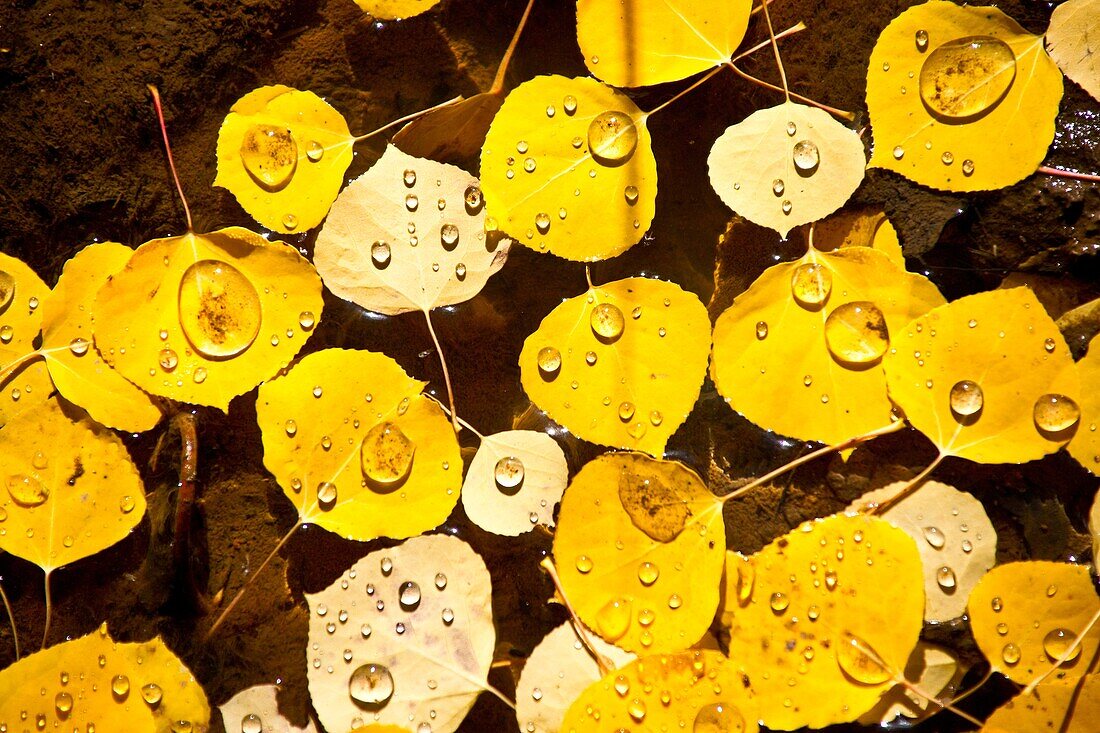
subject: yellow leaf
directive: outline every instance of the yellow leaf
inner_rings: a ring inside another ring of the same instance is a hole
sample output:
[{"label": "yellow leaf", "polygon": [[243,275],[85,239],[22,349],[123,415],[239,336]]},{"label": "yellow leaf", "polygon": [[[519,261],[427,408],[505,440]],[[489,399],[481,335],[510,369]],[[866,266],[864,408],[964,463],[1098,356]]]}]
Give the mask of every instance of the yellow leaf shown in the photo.
[{"label": "yellow leaf", "polygon": [[594,261],[618,255],[640,241],[653,220],[657,187],[657,169],[645,115],[626,95],[591,79],[541,75],[520,85],[509,94],[489,130],[482,153],[480,168],[489,228],[498,227],[529,248],[573,260]]},{"label": "yellow leaf", "polygon": [[729,657],[742,661],[755,689],[762,723],[773,729],[791,730],[804,726],[815,728],[854,720],[873,707],[894,682],[894,673],[903,670],[921,631],[924,605],[920,557],[912,538],[883,520],[861,515],[836,515],[804,524],[771,544],[726,575],[726,606],[720,621],[730,632]]},{"label": "yellow leaf", "polygon": [[1080,399],[1077,374],[1067,348],[1057,328],[1029,288],[1016,288],[975,294],[934,309],[893,334],[891,348],[883,362],[891,399],[903,410],[910,425],[925,434],[946,455],[959,456],[979,463],[1019,463],[1037,459],[1060,448],[1072,435],[1079,421],[1079,412],[1073,404]]},{"label": "yellow leaf", "polygon": [[464,541],[443,534],[413,538],[396,547],[375,551],[362,558],[319,594],[305,594],[310,607],[308,669],[310,697],[324,730],[341,731],[356,727],[366,719],[385,724],[399,723],[416,730],[427,723],[433,733],[453,733],[482,691],[486,689],[495,642],[489,573],[480,557]]},{"label": "yellow leaf", "polygon": [[342,191],[317,239],[314,261],[327,287],[337,295],[367,309],[389,315],[456,304],[473,298],[506,261],[510,242],[485,231],[482,199],[477,179],[456,167],[411,157],[391,145],[370,170]]},{"label": "yellow leaf", "polygon": [[[949,621],[963,615],[970,592],[996,561],[997,534],[982,504],[970,494],[939,482],[926,481],[916,490],[880,515],[914,539],[922,559],[925,594],[925,620],[934,623]],[[866,493],[847,508],[855,512],[859,507],[884,501],[896,495],[905,482],[898,482]]]},{"label": "yellow leaf", "polygon": [[712,187],[729,207],[748,220],[777,231],[783,238],[794,227],[821,219],[842,207],[863,180],[865,168],[864,148],[857,133],[838,122],[823,110],[787,101],[777,106],[756,111],[744,120],[728,128],[716,141],[709,154],[708,165]]},{"label": "yellow leaf", "polygon": [[[965,672],[954,653],[947,649],[924,642],[918,642],[904,670],[904,677],[924,693],[934,696],[935,700],[951,699],[963,678]],[[933,701],[921,696],[901,685],[897,685],[882,697],[876,706],[862,716],[859,721],[864,725],[888,727],[898,718],[919,722],[939,712],[942,708]]]},{"label": "yellow leaf", "polygon": [[584,465],[563,497],[553,549],[564,593],[583,622],[608,641],[635,653],[658,653],[683,650],[696,643],[705,634],[717,607],[725,539],[721,506],[696,473],[676,462],[657,460],[638,453],[605,454]]},{"label": "yellow leaf", "polygon": [[669,731],[690,730],[696,733],[755,733],[759,730],[756,707],[758,698],[739,668],[719,651],[696,650],[670,655],[647,656],[609,674],[588,688],[570,707],[560,729],[561,733],[648,733],[652,731]]},{"label": "yellow leaf", "polygon": [[1100,61],[1097,57],[1095,42],[1100,33],[1100,0],[1069,0],[1054,8],[1046,36],[1047,48],[1051,56],[1067,77],[1076,82],[1095,99],[1100,100]]},{"label": "yellow leaf", "polygon": [[307,720],[305,727],[300,728],[292,724],[280,713],[277,699],[278,685],[256,685],[239,692],[226,702],[218,706],[223,720],[225,731],[234,731],[239,726],[243,733],[318,733],[312,719]]},{"label": "yellow leaf", "polygon": [[362,541],[383,537],[406,538],[436,527],[446,519],[457,502],[461,485],[462,461],[453,428],[437,402],[421,394],[424,383],[409,377],[395,361],[383,355],[366,351],[330,349],[307,355],[288,372],[260,386],[256,410],[264,446],[264,463],[298,511],[301,523],[315,524],[347,538]]},{"label": "yellow leaf", "polygon": [[667,442],[694,406],[706,371],[710,327],[706,309],[695,295],[672,283],[648,278],[630,278],[592,287],[586,293],[564,301],[545,317],[537,330],[525,340],[519,361],[523,386],[531,400],[555,420],[580,437],[599,444],[661,455]]},{"label": "yellow leaf", "polygon": [[324,218],[340,190],[345,173],[352,160],[354,139],[343,117],[325,101],[313,93],[276,85],[254,89],[236,102],[220,128],[217,145],[218,168],[214,184],[230,191],[248,214],[265,227],[277,232],[303,232],[318,225]]},{"label": "yellow leaf", "polygon": [[1038,685],[1034,691],[1028,694],[1021,693],[996,710],[986,721],[979,733],[1049,733],[1054,730],[1060,733],[1092,733],[1100,716],[1100,675],[1086,675],[1082,684],[1078,689],[1073,685],[1049,682]]},{"label": "yellow leaf", "polygon": [[[567,709],[587,688],[600,680],[602,676],[599,666],[589,650],[580,640],[571,622],[566,621],[545,636],[527,658],[516,686],[516,714],[520,729],[526,733],[559,733]],[[636,657],[592,635],[588,635],[588,640],[599,654],[617,669],[633,661]]]},{"label": "yellow leaf", "polygon": [[752,6],[751,0],[734,0],[718,3],[701,0],[637,0],[627,3],[606,2],[602,0],[580,0],[577,4],[577,24],[578,42],[588,68],[593,75],[614,86],[629,87],[647,86],[682,79],[728,62],[745,35]]},{"label": "yellow leaf", "polygon": [[[34,340],[39,334],[42,321],[42,303],[49,297],[50,290],[34,271],[18,259],[0,252],[0,381],[7,395],[0,401],[0,427],[26,411],[34,409],[43,404],[53,390],[53,386],[43,362],[36,360],[19,364],[34,348]],[[4,374],[10,368],[11,375]]]},{"label": "yellow leaf", "polygon": [[1042,37],[1030,34],[994,6],[960,6],[944,0],[932,0],[904,11],[883,30],[871,54],[867,84],[867,104],[874,133],[874,147],[870,165],[895,171],[922,185],[953,191],[978,191],[1007,187],[1036,171],[1054,135],[1054,123],[1062,93],[1061,73],[1045,52]]},{"label": "yellow leaf", "polygon": [[143,643],[119,643],[111,640],[104,625],[96,632],[46,649],[24,658],[0,672],[0,687],[6,694],[0,701],[0,730],[23,731],[34,720],[35,729],[67,729],[156,733],[173,733],[181,721],[186,721],[195,733],[204,733],[208,728],[210,712],[205,695],[190,672],[159,638]]},{"label": "yellow leaf", "polygon": [[392,143],[407,154],[419,158],[462,166],[471,161],[476,163],[491,123],[503,103],[504,96],[503,91],[477,94],[473,96],[431,111],[411,121],[393,136]]},{"label": "yellow leaf", "polygon": [[[994,670],[1021,684],[1026,684],[1048,671],[1061,654],[1066,651],[1100,606],[1087,566],[1043,561],[1025,561],[1004,564],[989,571],[971,593],[967,608],[974,639]],[[1082,640],[1076,652],[1049,677],[1051,681],[1076,679],[1085,674],[1100,642],[1100,627],[1094,626]]]},{"label": "yellow leaf", "polygon": [[896,230],[890,221],[881,210],[868,207],[843,209],[813,224],[813,247],[822,252],[832,252],[840,248],[855,247],[869,247],[883,252],[898,268],[905,269],[906,263]]},{"label": "yellow leaf", "polygon": [[361,9],[375,18],[386,20],[399,20],[415,16],[425,12],[438,4],[440,0],[353,0]]},{"label": "yellow leaf", "polygon": [[1068,452],[1083,466],[1095,475],[1100,475],[1100,431],[1096,428],[1100,422],[1100,391],[1096,387],[1100,382],[1100,335],[1090,340],[1088,352],[1076,364],[1080,384],[1086,387],[1081,391],[1079,405],[1081,412],[1080,426],[1068,445]]},{"label": "yellow leaf", "polygon": [[55,400],[50,400],[12,420],[0,433],[0,452],[4,466],[4,491],[0,501],[0,517],[4,518],[0,535],[0,548],[35,564],[46,572],[94,554],[122,540],[138,524],[145,512],[145,493],[138,473],[119,437],[85,416],[70,419]]},{"label": "yellow leaf", "polygon": [[515,536],[530,531],[539,524],[552,528],[554,524],[554,510],[568,484],[568,466],[563,450],[552,437],[540,431],[511,430],[483,437],[477,451],[468,468],[461,492],[463,507],[470,520],[483,529],[498,535]]},{"label": "yellow leaf", "polygon": [[[734,409],[756,424],[792,438],[835,443],[889,424],[892,411],[878,357],[887,346],[872,328],[850,330],[857,306],[870,314],[869,303],[882,314],[889,341],[911,320],[945,301],[928,279],[899,269],[886,255],[865,247],[851,247],[824,254],[812,248],[799,260],[774,266],[765,271],[716,321],[711,376],[719,392]],[[827,333],[856,336],[866,330],[867,336],[853,342],[846,338],[827,338]]]},{"label": "yellow leaf", "polygon": [[128,432],[143,432],[155,426],[161,418],[161,412],[148,395],[126,379],[106,362],[93,343],[92,310],[97,293],[110,277],[123,269],[135,252],[122,244],[105,242],[85,247],[67,262],[54,290],[42,303],[42,344],[40,350],[48,366],[53,382],[62,396],[86,410],[93,419],[109,427]]},{"label": "yellow leaf", "polygon": [[249,230],[233,227],[208,234],[193,234],[152,240],[140,246],[122,271],[110,277],[99,292],[93,310],[95,342],[100,353],[122,375],[147,392],[187,403],[215,406],[224,411],[232,398],[249,390],[287,365],[311,333],[322,308],[321,282],[312,266],[292,247],[281,242],[270,242]]}]

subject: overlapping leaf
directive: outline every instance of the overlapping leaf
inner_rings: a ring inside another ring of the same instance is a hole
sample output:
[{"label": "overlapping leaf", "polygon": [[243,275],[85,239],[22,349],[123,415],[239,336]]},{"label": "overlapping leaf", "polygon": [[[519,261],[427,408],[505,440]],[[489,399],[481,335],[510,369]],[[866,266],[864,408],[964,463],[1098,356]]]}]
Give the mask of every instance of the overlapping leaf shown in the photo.
[{"label": "overlapping leaf", "polygon": [[[961,681],[965,671],[956,655],[945,648],[921,641],[916,645],[903,672],[906,679],[922,692],[934,696],[935,700],[949,699]],[[875,707],[862,716],[859,722],[865,725],[888,727],[901,717],[906,721],[920,722],[943,709],[934,701],[919,695],[902,685],[898,685],[883,696]]]},{"label": "overlapping leaf", "polygon": [[287,365],[307,339],[322,311],[321,282],[312,266],[293,248],[281,242],[271,242],[248,230],[234,227],[207,234],[193,234],[153,240],[140,246],[122,271],[110,277],[100,290],[93,308],[95,343],[101,355],[126,378],[145,391],[187,403],[216,406],[225,411],[231,398],[246,392]]},{"label": "overlapping leaf", "polygon": [[[852,304],[870,304],[880,312],[889,342],[912,319],[945,302],[927,278],[900,270],[886,255],[866,247],[851,247],[824,254],[811,248],[802,259],[770,267],[716,320],[711,375],[719,392],[734,409],[758,425],[790,437],[835,443],[886,425],[892,412],[878,358],[871,359],[876,350],[859,351],[860,364],[838,358],[847,352],[837,345],[835,354],[825,333],[833,312],[843,325],[850,321],[841,317]],[[875,341],[875,348],[886,348],[879,331],[863,328]],[[862,344],[861,330],[844,326],[843,334],[851,333]],[[776,403],[782,403],[785,409],[775,410]]]},{"label": "overlapping leaf", "polygon": [[654,216],[657,187],[657,169],[645,116],[627,96],[592,79],[541,76],[525,82],[511,92],[490,127],[482,153],[480,169],[489,229],[498,227],[525,246],[573,260],[591,261],[616,256],[638,242],[647,230]]},{"label": "overlapping leaf", "polygon": [[274,685],[257,685],[241,691],[219,706],[226,731],[233,731],[239,726],[242,732],[262,731],[262,733],[317,733],[317,729],[312,720],[308,720],[304,728],[297,727],[288,721],[279,711],[277,696],[278,687]]},{"label": "overlapping leaf", "polygon": [[1100,475],[1100,411],[1100,390],[1095,387],[1100,384],[1100,335],[1090,340],[1088,352],[1076,364],[1079,379],[1082,387],[1079,406],[1081,413],[1080,424],[1067,449],[1071,455],[1083,466],[1095,475]]},{"label": "overlapping leaf", "polygon": [[874,151],[869,165],[893,170],[923,185],[954,191],[976,191],[1007,187],[1036,171],[1054,137],[1054,123],[1062,93],[1061,73],[1045,52],[1043,38],[1030,34],[997,8],[961,6],[945,0],[932,0],[904,11],[885,28],[871,54],[867,84],[867,104],[874,132]]},{"label": "overlapping leaf", "polygon": [[42,322],[42,305],[51,291],[34,271],[18,259],[0,252],[0,370],[12,372],[3,376],[4,397],[0,399],[0,427],[24,412],[35,408],[45,402],[53,390],[53,385],[44,363],[37,360],[18,362],[34,350],[34,340],[39,334]]},{"label": "overlapping leaf", "polygon": [[1100,61],[1096,52],[1095,41],[1100,33],[1100,2],[1096,0],[1068,0],[1054,8],[1046,35],[1047,50],[1066,76],[1080,85],[1095,99],[1100,100]]},{"label": "overlapping leaf", "polygon": [[904,269],[906,264],[896,229],[891,222],[881,210],[870,207],[845,208],[813,224],[813,247],[822,252],[829,252],[848,247],[868,247],[883,252],[898,267]]},{"label": "overlapping leaf", "polygon": [[1086,675],[1079,686],[1049,682],[1038,685],[1034,691],[1021,693],[995,711],[985,722],[979,733],[1047,733],[1052,730],[1061,733],[1090,733],[1095,729],[1100,710],[1100,675]]},{"label": "overlapping leaf", "polygon": [[900,406],[912,426],[926,435],[943,453],[983,463],[1018,463],[1036,459],[1060,449],[1079,427],[1079,380],[1070,353],[1056,326],[1029,288],[1013,288],[971,295],[932,310],[893,334],[890,349],[883,362],[891,399]]},{"label": "overlapping leaf", "polygon": [[399,20],[421,14],[429,10],[438,4],[440,0],[354,0],[356,4],[365,12],[376,18],[388,20]]},{"label": "overlapping leaf", "polygon": [[[324,218],[340,190],[345,172],[352,161],[354,140],[343,117],[325,101],[313,93],[275,84],[253,90],[235,103],[220,128],[217,146],[218,169],[214,184],[229,190],[248,214],[270,230],[290,233],[303,232],[318,225]],[[424,3],[406,0],[405,5]]]},{"label": "overlapping leaf", "polygon": [[367,554],[324,591],[306,596],[310,609],[310,649],[307,654],[310,697],[325,730],[349,730],[363,725],[366,721],[407,726],[413,730],[429,724],[433,733],[450,733],[456,729],[486,684],[494,647],[490,576],[481,558],[463,541],[443,534],[412,538],[400,546]]},{"label": "overlapping leaf", "polygon": [[461,482],[462,462],[452,426],[438,403],[420,393],[425,384],[408,376],[397,363],[384,355],[366,351],[329,349],[306,356],[288,372],[260,386],[256,416],[263,435],[265,465],[297,509],[301,522],[316,524],[349,539],[364,541],[381,537],[406,538],[441,525],[458,501]]},{"label": "overlapping leaf", "polygon": [[585,294],[564,301],[545,317],[538,329],[525,340],[519,362],[524,389],[535,404],[579,437],[604,445],[662,455],[666,443],[693,408],[705,374],[710,338],[707,311],[695,295],[672,283],[648,278],[630,278],[590,288]]}]

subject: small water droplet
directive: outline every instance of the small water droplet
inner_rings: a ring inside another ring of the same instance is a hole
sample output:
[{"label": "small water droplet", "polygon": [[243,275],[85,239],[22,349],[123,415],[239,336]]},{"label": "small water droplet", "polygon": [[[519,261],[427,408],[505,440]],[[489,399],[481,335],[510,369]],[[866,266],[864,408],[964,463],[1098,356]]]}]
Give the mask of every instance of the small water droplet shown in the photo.
[{"label": "small water droplet", "polygon": [[922,534],[929,545],[935,549],[942,549],[945,545],[946,540],[943,532],[938,528],[934,526],[927,526],[922,529]]},{"label": "small water droplet", "polygon": [[922,29],[915,32],[915,42],[917,49],[923,52],[928,46],[928,32]]},{"label": "small water droplet", "polygon": [[414,610],[419,606],[421,599],[421,593],[420,586],[415,582],[411,581],[407,581],[401,584],[399,591],[399,603],[403,610],[410,611]]},{"label": "small water droplet", "polygon": [[943,566],[938,569],[936,578],[939,586],[946,590],[954,589],[956,586],[956,576],[954,571],[949,566]]},{"label": "small water droplet", "polygon": [[656,582],[659,576],[659,570],[658,566],[651,562],[646,561],[641,563],[638,568],[638,578],[641,583],[646,586],[651,586]]},{"label": "small water droplet", "polygon": [[141,694],[144,701],[151,706],[155,706],[160,703],[163,695],[161,688],[155,683],[149,683],[141,687]]},{"label": "small water droplet", "polygon": [[1062,433],[1077,425],[1080,417],[1080,410],[1075,401],[1065,395],[1055,394],[1044,394],[1036,401],[1033,408],[1033,416],[1035,425],[1045,435],[1056,439],[1064,437],[1056,434]]},{"label": "small water droplet", "polygon": [[777,613],[781,613],[787,609],[789,605],[789,598],[783,592],[776,592],[771,594],[769,600],[769,604],[772,610]]},{"label": "small water droplet", "polygon": [[596,623],[599,631],[606,640],[614,642],[623,636],[629,628],[631,621],[631,600],[623,598],[616,598],[609,601],[596,612]]},{"label": "small water droplet", "polygon": [[410,169],[404,171],[403,177],[403,181],[406,187],[411,187],[415,185],[417,178],[415,171]]},{"label": "small water droplet", "polygon": [[1014,665],[1018,663],[1021,657],[1021,653],[1019,647],[1013,643],[1007,643],[1002,650],[1002,658],[1005,663],[1010,665]]},{"label": "small water droplet", "polygon": [[318,483],[317,492],[317,500],[321,509],[326,510],[330,510],[335,505],[338,494],[336,485],[332,482],[325,481]]},{"label": "small water droplet", "polygon": [[556,376],[561,366],[561,355],[558,349],[551,346],[541,348],[537,356],[537,364],[540,371],[544,377]]},{"label": "small water droplet", "polygon": [[625,422],[630,420],[635,414],[635,407],[633,403],[628,401],[625,401],[619,404],[618,413],[620,420]]},{"label": "small water droplet", "polygon": [[128,696],[130,688],[130,683],[127,676],[119,674],[113,677],[111,684],[112,693],[116,699],[123,700]]},{"label": "small water droplet", "polygon": [[905,152],[902,146],[899,145],[894,147],[892,152],[893,156],[896,160],[901,160],[904,156]]},{"label": "small water droplet", "polygon": [[[397,424],[389,421],[383,421],[372,427],[364,437],[360,448],[362,472],[375,490],[387,490],[396,486],[404,481],[410,473],[415,458],[416,444],[406,436]],[[404,408],[407,412],[408,405],[403,401]],[[398,406],[399,415],[403,414]]]},{"label": "small water droplet", "polygon": [[962,171],[965,176],[971,176],[975,170],[975,166],[973,160],[969,159],[964,159],[961,168]]},{"label": "small water droplet", "polygon": [[764,321],[758,321],[755,326],[755,332],[757,340],[764,340],[768,335],[768,324]]}]

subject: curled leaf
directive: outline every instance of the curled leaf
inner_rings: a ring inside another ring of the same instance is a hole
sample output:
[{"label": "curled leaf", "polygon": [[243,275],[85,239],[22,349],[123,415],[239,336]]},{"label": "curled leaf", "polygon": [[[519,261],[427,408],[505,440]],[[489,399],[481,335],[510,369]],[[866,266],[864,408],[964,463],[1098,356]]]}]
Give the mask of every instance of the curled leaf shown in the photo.
[{"label": "curled leaf", "polygon": [[502,105],[504,97],[502,90],[478,94],[433,110],[411,121],[393,136],[392,143],[408,155],[423,159],[464,166],[471,161],[476,163],[492,121]]},{"label": "curled leaf", "polygon": [[904,269],[906,264],[896,229],[884,213],[880,210],[869,207],[845,208],[813,224],[813,247],[822,252],[832,252],[838,249],[852,247],[868,247],[883,252],[897,267]]}]

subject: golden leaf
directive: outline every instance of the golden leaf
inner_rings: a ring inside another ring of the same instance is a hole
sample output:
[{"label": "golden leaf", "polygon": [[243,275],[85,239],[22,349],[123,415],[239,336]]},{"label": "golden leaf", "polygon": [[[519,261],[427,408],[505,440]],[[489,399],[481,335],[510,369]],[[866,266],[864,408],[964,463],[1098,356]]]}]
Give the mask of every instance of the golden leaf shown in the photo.
[{"label": "golden leaf", "polygon": [[139,475],[119,437],[85,416],[71,419],[53,398],[12,420],[0,433],[0,451],[5,469],[3,495],[0,499],[0,517],[3,521],[0,533],[0,548],[35,564],[48,574],[54,569],[92,555],[124,539],[137,524],[145,513],[145,492]]},{"label": "golden leaf", "polygon": [[1073,435],[1079,423],[1079,380],[1068,350],[1056,326],[1029,288],[1015,288],[979,293],[934,309],[893,334],[890,351],[883,360],[890,397],[904,412],[909,424],[926,435],[945,454],[983,463],[1023,463],[1056,451]]},{"label": "golden leaf", "polygon": [[363,557],[321,593],[305,595],[310,607],[309,693],[322,726],[328,731],[347,730],[360,724],[370,710],[371,719],[382,724],[400,723],[415,730],[426,722],[434,733],[450,733],[457,728],[481,691],[488,689],[487,677],[493,658],[495,639],[492,612],[490,575],[483,561],[464,541],[443,534],[413,538],[396,547],[375,551]]},{"label": "golden leaf", "polygon": [[342,191],[317,239],[314,261],[327,287],[337,295],[370,310],[388,315],[461,303],[475,296],[506,260],[510,242],[485,231],[482,195],[476,178],[453,166],[411,157],[391,145],[373,167]]},{"label": "golden leaf", "polygon": [[311,334],[322,307],[320,280],[312,266],[292,247],[282,242],[271,242],[246,229],[232,227],[208,234],[189,234],[153,240],[140,246],[122,271],[110,277],[98,293],[93,311],[95,341],[100,354],[122,375],[147,392],[188,403],[215,406],[225,411],[231,398],[246,392],[287,365]]},{"label": "golden leaf", "polygon": [[383,537],[406,538],[441,525],[458,502],[463,464],[453,429],[438,403],[420,393],[425,384],[408,376],[395,361],[383,355],[366,351],[328,349],[305,356],[292,369],[260,386],[256,410],[264,446],[264,463],[298,511],[300,522],[314,524],[347,538],[362,541]]},{"label": "golden leaf", "polygon": [[1100,675],[1086,675],[1080,687],[1054,682],[1042,683],[1031,693],[1021,693],[997,709],[986,721],[979,733],[1048,733],[1053,730],[1062,733],[1092,733],[1100,716]]},{"label": "golden leaf", "polygon": [[641,240],[653,220],[657,187],[657,169],[645,115],[626,95],[591,79],[540,75],[511,91],[490,127],[482,153],[480,170],[489,228],[499,227],[526,247],[573,260],[594,261],[618,255]]},{"label": "golden leaf", "polygon": [[[922,276],[900,270],[886,255],[867,247],[849,247],[825,254],[810,248],[801,259],[768,268],[715,322],[711,376],[718,390],[733,408],[757,425],[797,439],[836,443],[889,424],[892,408],[879,360],[908,321],[945,302],[933,284]],[[878,313],[873,328],[857,316]],[[784,409],[774,409],[779,401]]]},{"label": "golden leaf", "polygon": [[832,252],[838,249],[850,247],[869,247],[883,252],[898,268],[905,269],[906,263],[896,230],[887,216],[879,209],[867,207],[845,208],[813,224],[813,247],[822,252]]},{"label": "golden leaf", "polygon": [[431,111],[411,121],[393,136],[392,143],[408,155],[423,159],[462,166],[471,161],[476,163],[493,119],[503,103],[504,95],[502,90],[477,94]]},{"label": "golden leaf", "polygon": [[783,238],[794,227],[821,219],[842,207],[863,180],[865,168],[864,147],[856,132],[844,126],[822,110],[788,101],[778,106],[756,111],[744,120],[728,128],[715,142],[708,159],[709,174],[712,186],[725,203],[738,214],[755,223],[776,230]]},{"label": "golden leaf", "polygon": [[248,214],[265,227],[277,232],[303,232],[318,225],[324,218],[340,190],[345,173],[352,160],[354,139],[343,117],[325,101],[313,93],[276,85],[254,89],[236,102],[222,124],[217,141],[218,168],[214,184],[230,191]]},{"label": "golden leaf", "polygon": [[1054,8],[1046,35],[1047,50],[1066,76],[1077,83],[1095,99],[1100,100],[1100,61],[1097,57],[1095,41],[1100,34],[1100,2],[1096,0],[1068,0]]},{"label": "golden leaf", "polygon": [[1100,391],[1096,387],[1100,382],[1100,334],[1090,341],[1088,352],[1076,364],[1080,382],[1083,387],[1080,397],[1081,420],[1076,433],[1072,438],[1067,448],[1069,453],[1084,467],[1095,475],[1100,475],[1100,431],[1096,428],[1100,422]]},{"label": "golden leaf", "polygon": [[35,409],[46,401],[54,388],[43,362],[36,360],[27,361],[25,356],[34,351],[34,340],[39,334],[42,322],[42,304],[50,294],[50,290],[34,271],[20,260],[0,252],[0,381],[0,386],[5,387],[8,397],[0,400],[0,428],[26,411]]},{"label": "golden leaf", "polygon": [[418,15],[429,10],[438,4],[440,0],[353,0],[361,9],[375,18],[386,20],[400,20]]},{"label": "golden leaf", "polygon": [[627,87],[647,86],[682,79],[728,62],[745,35],[752,6],[751,0],[734,0],[718,3],[701,0],[637,0],[627,3],[615,3],[602,0],[580,0],[577,4],[577,31],[580,48],[590,73],[614,86]]},{"label": "golden leaf", "polygon": [[635,653],[659,653],[683,650],[695,644],[705,634],[717,607],[725,541],[721,505],[693,471],[676,462],[657,460],[638,453],[613,453],[600,456],[582,467],[563,497],[553,549],[562,589],[583,622],[606,640]]},{"label": "golden leaf", "polygon": [[537,330],[525,340],[519,361],[523,386],[531,400],[555,420],[580,437],[604,445],[661,455],[667,442],[693,408],[705,375],[710,332],[706,309],[695,295],[672,283],[648,278],[630,278],[592,287],[584,294],[565,300],[545,317]]},{"label": "golden leaf", "polygon": [[733,572],[727,572],[726,605],[720,621],[730,632],[729,656],[744,664],[756,692],[762,723],[773,729],[791,730],[804,726],[815,728],[854,720],[873,707],[894,682],[894,673],[904,668],[921,630],[924,606],[920,557],[912,538],[883,520],[861,515],[836,515],[804,524],[764,548]]},{"label": "golden leaf", "polygon": [[[1100,606],[1087,566],[1044,561],[1023,561],[1004,564],[990,570],[972,591],[967,608],[974,639],[994,670],[1021,684],[1027,684],[1048,671],[1063,652],[1067,651]],[[1085,674],[1100,643],[1100,627],[1093,627],[1082,640],[1076,651],[1049,677],[1051,681],[1076,679]]]},{"label": "golden leaf", "polygon": [[1045,52],[1042,37],[1030,34],[995,7],[958,5],[945,0],[932,0],[904,11],[883,30],[871,54],[867,84],[867,104],[874,133],[874,147],[870,165],[893,170],[923,185],[951,191],[977,191],[1007,187],[1036,171],[1054,135],[1054,123],[1062,93],[1061,73]]},{"label": "golden leaf", "polygon": [[[948,649],[920,641],[914,649],[904,670],[904,677],[921,691],[934,696],[935,700],[951,699],[964,675],[964,670],[955,654]],[[900,717],[910,721],[919,722],[939,712],[942,708],[935,702],[919,695],[901,685],[897,685],[882,697],[877,705],[862,716],[859,721],[863,725],[887,727]]]}]

